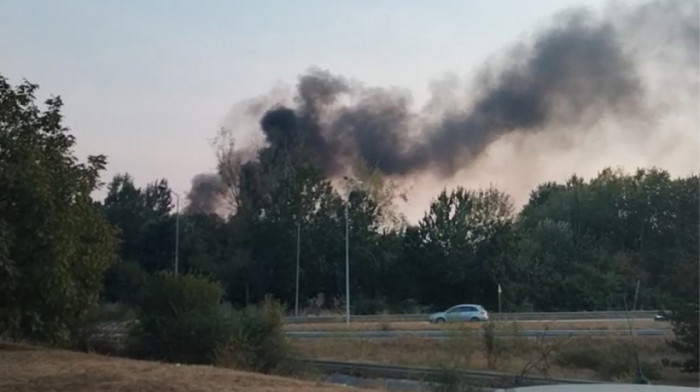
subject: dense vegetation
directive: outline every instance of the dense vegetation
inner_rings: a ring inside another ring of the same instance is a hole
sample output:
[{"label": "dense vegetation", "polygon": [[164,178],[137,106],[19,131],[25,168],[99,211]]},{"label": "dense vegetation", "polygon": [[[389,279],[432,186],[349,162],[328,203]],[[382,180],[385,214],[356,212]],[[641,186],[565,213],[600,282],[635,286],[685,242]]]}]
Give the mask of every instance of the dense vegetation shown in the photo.
[{"label": "dense vegetation", "polygon": [[76,141],[61,124],[61,98],[49,98],[43,111],[35,103],[36,85],[26,82],[14,88],[0,75],[0,332],[12,336],[62,343],[68,342],[92,306],[97,302],[104,272],[116,256],[116,232],[104,217],[99,206],[91,200],[91,192],[98,187],[99,173],[105,166],[105,156],[88,156],[87,164],[79,163],[71,151]]},{"label": "dense vegetation", "polygon": [[[300,299],[303,309],[342,307],[344,292],[345,203],[349,204],[352,306],[354,314],[385,310],[417,311],[420,306],[444,307],[458,302],[476,302],[497,309],[497,284],[503,287],[503,308],[508,311],[602,310],[631,308],[637,280],[641,288],[636,306],[651,309],[670,306],[678,298],[697,298],[698,226],[699,177],[673,178],[661,169],[641,169],[630,175],[607,168],[589,182],[573,175],[565,184],[545,183],[532,192],[529,202],[516,214],[508,196],[496,189],[442,191],[417,225],[395,224],[385,218],[393,211],[374,196],[374,187],[365,185],[351,187],[347,203],[319,171],[303,160],[291,169],[277,168],[265,158],[272,153],[263,149],[259,161],[242,165],[236,186],[237,202],[229,216],[185,212],[181,217],[180,270],[212,275],[224,285],[227,301],[240,305],[260,302],[268,293],[292,307],[295,301],[296,229],[300,224]],[[174,268],[174,217],[168,212],[169,195],[156,192],[165,180],[139,190],[128,176],[116,176],[103,206],[108,219],[121,230],[121,261],[107,273],[105,297],[112,301],[128,301],[147,275]]]},{"label": "dense vegetation", "polygon": [[[661,169],[640,169],[630,174],[606,168],[588,182],[574,175],[564,183],[545,183],[533,190],[528,203],[517,214],[508,195],[496,189],[472,190],[460,188],[441,192],[418,223],[409,226],[393,208],[392,200],[399,196],[395,185],[360,164],[354,171],[357,180],[338,185],[321,170],[294,135],[267,133],[285,140],[259,150],[255,160],[243,162],[225,137],[218,138],[219,175],[223,184],[216,211],[192,207],[180,215],[180,278],[163,273],[173,269],[176,219],[167,180],[160,180],[139,189],[128,174],[113,177],[104,202],[94,202],[90,194],[100,186],[99,175],[106,162],[103,156],[88,157],[88,164],[79,163],[73,154],[75,139],[61,123],[61,99],[49,98],[43,112],[34,103],[35,84],[25,83],[15,88],[0,77],[0,335],[55,342],[68,342],[98,300],[131,304],[140,308],[142,341],[152,346],[141,348],[150,355],[178,361],[183,354],[176,343],[193,330],[214,336],[185,355],[190,362],[211,361],[221,346],[238,347],[228,358],[239,358],[246,344],[228,338],[230,330],[249,324],[253,330],[265,330],[252,352],[274,343],[279,311],[262,310],[258,315],[250,310],[220,318],[222,300],[238,308],[262,302],[269,294],[291,308],[295,302],[297,230],[300,234],[300,267],[299,292],[301,307],[309,312],[342,307],[345,293],[345,215],[348,211],[351,262],[350,286],[353,314],[385,311],[412,312],[464,302],[481,303],[492,310],[497,308],[497,285],[502,285],[504,311],[621,309],[633,307],[677,309],[673,321],[680,338],[675,344],[679,350],[695,355],[687,369],[697,369],[699,186],[698,175],[675,179]],[[160,330],[163,320],[169,320],[183,330]],[[638,280],[642,288],[636,301],[632,300]],[[268,364],[251,359],[254,368],[266,368]],[[208,276],[214,283],[192,275]]]}]

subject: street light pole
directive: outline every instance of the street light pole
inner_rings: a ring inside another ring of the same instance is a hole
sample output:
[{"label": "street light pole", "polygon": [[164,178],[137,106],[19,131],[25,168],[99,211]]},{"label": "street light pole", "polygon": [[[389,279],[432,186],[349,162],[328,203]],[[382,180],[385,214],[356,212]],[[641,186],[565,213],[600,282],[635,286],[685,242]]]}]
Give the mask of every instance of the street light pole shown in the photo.
[{"label": "street light pole", "polygon": [[171,190],[170,192],[176,196],[176,227],[175,250],[175,260],[174,273],[177,277],[178,274],[179,260],[179,233],[180,231],[179,226],[180,214],[179,209],[180,199],[179,195],[175,192]]},{"label": "street light pole", "polygon": [[349,220],[348,209],[349,199],[345,206],[346,233],[346,247],[345,251],[346,255],[345,259],[346,269],[346,324],[349,324],[350,320],[350,299],[349,276]]},{"label": "street light pole", "polygon": [[299,310],[299,279],[300,257],[300,223],[301,222],[297,221],[297,243],[296,266],[296,282],[295,305],[295,316],[298,316]]}]

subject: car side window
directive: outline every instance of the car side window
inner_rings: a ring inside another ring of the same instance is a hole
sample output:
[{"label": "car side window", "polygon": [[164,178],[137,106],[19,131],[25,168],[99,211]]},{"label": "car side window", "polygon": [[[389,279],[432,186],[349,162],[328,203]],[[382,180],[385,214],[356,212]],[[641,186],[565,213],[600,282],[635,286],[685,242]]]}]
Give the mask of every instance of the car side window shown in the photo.
[{"label": "car side window", "polygon": [[464,312],[475,312],[478,310],[474,307],[470,306],[465,306]]}]

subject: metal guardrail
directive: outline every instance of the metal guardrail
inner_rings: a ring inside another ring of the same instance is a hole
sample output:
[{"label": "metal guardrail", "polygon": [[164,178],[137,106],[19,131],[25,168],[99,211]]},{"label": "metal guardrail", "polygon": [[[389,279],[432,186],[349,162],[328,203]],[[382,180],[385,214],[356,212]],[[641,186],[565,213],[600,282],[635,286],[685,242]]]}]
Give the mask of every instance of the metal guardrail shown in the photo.
[{"label": "metal guardrail", "polygon": [[[414,380],[430,382],[437,382],[446,370],[436,368],[424,367],[412,367],[378,364],[350,362],[344,362],[321,360],[304,360],[300,359],[299,362],[316,369],[326,374],[339,374],[372,378]],[[456,370],[461,379],[472,384],[484,387],[497,387],[501,388],[519,386],[566,384],[595,384],[601,381],[574,379],[551,378],[493,371],[471,370]]]},{"label": "metal guardrail", "polygon": [[[653,318],[657,313],[657,311],[651,310],[643,310],[630,312],[618,311],[565,312],[538,312],[516,313],[489,313],[491,320],[523,321],[532,320],[575,320],[598,319],[623,319],[627,317],[636,318]],[[351,322],[404,322],[427,321],[429,314],[389,314],[385,315],[350,315]],[[321,316],[293,316],[285,317],[284,322],[289,324],[300,323],[326,323],[345,322],[345,317],[341,315],[334,315],[328,316],[325,315]]]}]

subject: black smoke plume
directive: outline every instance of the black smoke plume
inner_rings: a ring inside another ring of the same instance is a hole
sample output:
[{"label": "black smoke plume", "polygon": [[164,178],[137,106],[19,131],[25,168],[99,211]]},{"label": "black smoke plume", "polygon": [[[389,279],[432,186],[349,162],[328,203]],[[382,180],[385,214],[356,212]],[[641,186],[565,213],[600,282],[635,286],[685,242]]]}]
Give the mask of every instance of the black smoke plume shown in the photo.
[{"label": "black smoke plume", "polygon": [[[652,61],[665,74],[672,75],[677,69],[692,70],[687,85],[691,95],[697,100],[699,56],[698,44],[700,12],[697,1],[653,1],[635,8],[620,8],[601,17],[583,10],[567,11],[558,15],[550,27],[513,46],[512,50],[479,72],[467,102],[445,105],[439,98],[437,110],[412,111],[410,96],[402,91],[367,87],[320,69],[312,69],[299,78],[293,104],[273,106],[261,117],[260,125],[270,150],[300,149],[331,177],[348,174],[359,160],[389,176],[402,177],[425,172],[444,177],[452,176],[478,159],[492,143],[509,134],[530,134],[545,138],[556,132],[566,137],[568,132],[585,132],[603,118],[636,119],[654,117],[654,108],[648,103],[659,99],[646,82],[646,62]],[[191,199],[202,208],[210,205],[214,180],[213,176],[206,181],[194,179]]]},{"label": "black smoke plume", "polygon": [[[513,51],[500,69],[485,72],[477,84],[481,87],[473,93],[474,103],[462,112],[449,112],[436,124],[426,124],[420,121],[420,114],[411,112],[408,97],[382,89],[365,89],[354,87],[345,79],[314,68],[299,79],[294,108],[280,106],[270,109],[261,120],[262,130],[272,148],[287,149],[299,143],[331,177],[350,167],[354,160],[360,159],[388,175],[403,176],[422,171],[430,171],[445,176],[450,176],[476,159],[492,142],[511,132],[537,132],[556,124],[585,126],[605,116],[641,116],[646,109],[643,105],[645,90],[631,52],[625,50],[625,35],[616,20],[600,20],[583,10],[561,14],[557,24],[536,36],[531,44],[523,44]],[[686,43],[697,42],[698,7],[675,7],[662,3],[652,3],[638,9],[626,17],[640,19],[650,8],[675,23],[686,26],[687,39],[667,43],[697,52],[697,48]],[[351,96],[356,101],[351,104],[340,104],[344,96]],[[417,124],[422,128],[417,132],[410,132]]]},{"label": "black smoke plume", "polygon": [[203,173],[195,176],[192,180],[192,185],[190,190],[187,195],[188,203],[185,212],[189,214],[214,214],[218,213],[224,199],[226,188],[221,178],[218,174],[210,173]]}]

